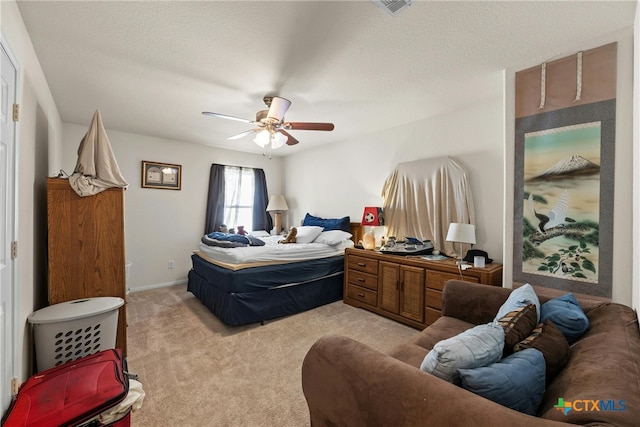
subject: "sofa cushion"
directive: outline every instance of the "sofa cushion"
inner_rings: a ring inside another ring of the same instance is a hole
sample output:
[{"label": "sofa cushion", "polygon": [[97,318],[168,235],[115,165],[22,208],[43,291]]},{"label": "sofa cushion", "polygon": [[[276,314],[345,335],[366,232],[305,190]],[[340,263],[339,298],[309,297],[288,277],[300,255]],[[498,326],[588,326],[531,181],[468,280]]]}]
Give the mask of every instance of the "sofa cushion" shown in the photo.
[{"label": "sofa cushion", "polygon": [[590,325],[587,317],[583,311],[580,305],[571,292],[543,303],[541,309],[541,314],[540,321],[550,319],[564,335],[569,343],[572,344],[584,334]]},{"label": "sofa cushion", "polygon": [[539,350],[544,356],[546,368],[546,376],[547,384],[551,382],[560,371],[564,368],[568,361],[570,356],[570,348],[566,339],[560,330],[548,319],[536,327],[528,337],[515,345],[514,349],[516,352],[531,348]]},{"label": "sofa cushion", "polygon": [[506,356],[514,352],[513,347],[528,336],[533,331],[537,324],[537,310],[535,304],[530,304],[511,311],[497,321],[503,327],[505,334],[505,339],[503,356]]},{"label": "sofa cushion", "polygon": [[[640,403],[640,383],[637,376],[640,371],[640,334],[636,312],[631,308],[620,304],[608,303],[592,309],[588,314],[590,326],[584,336],[571,346],[571,355],[568,363],[548,386],[539,411],[538,416],[548,419],[582,425],[600,425],[637,426]],[[600,400],[605,410],[598,411],[572,410],[565,413],[556,408],[561,397],[565,403],[588,400]],[[622,411],[621,400],[624,404],[626,409]]]},{"label": "sofa cushion", "polygon": [[495,320],[499,320],[508,313],[520,307],[523,307],[530,304],[535,304],[537,312],[536,325],[540,320],[540,315],[541,311],[539,299],[532,286],[528,283],[513,290],[509,295],[507,299],[498,311],[497,315],[495,316]]},{"label": "sofa cushion", "polygon": [[483,367],[498,361],[502,355],[504,343],[504,332],[502,327],[496,322],[476,326],[448,339],[438,342],[426,355],[420,367],[424,371],[447,381],[455,383],[459,383],[458,369]]},{"label": "sofa cushion", "polygon": [[510,408],[531,415],[535,415],[542,399],[545,388],[545,360],[541,352],[532,348],[520,351],[488,366],[474,369],[459,369],[462,387],[479,395]]},{"label": "sofa cushion", "polygon": [[471,328],[476,325],[451,317],[444,316],[437,319],[435,322],[412,338],[409,342],[398,345],[389,351],[389,355],[414,367],[419,368],[426,355],[438,342],[454,336]]}]

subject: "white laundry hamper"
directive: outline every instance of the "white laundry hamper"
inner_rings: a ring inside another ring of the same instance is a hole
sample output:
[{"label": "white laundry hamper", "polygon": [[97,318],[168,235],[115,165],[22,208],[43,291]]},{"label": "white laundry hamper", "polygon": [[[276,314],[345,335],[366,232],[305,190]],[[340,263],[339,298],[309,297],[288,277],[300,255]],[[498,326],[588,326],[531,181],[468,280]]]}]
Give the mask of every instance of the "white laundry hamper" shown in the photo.
[{"label": "white laundry hamper", "polygon": [[124,303],[124,299],[117,297],[95,297],[75,300],[52,305],[36,311],[28,317],[28,321],[33,325],[37,366],[39,372],[82,357],[90,355],[103,350],[115,348],[118,322],[118,310]]}]

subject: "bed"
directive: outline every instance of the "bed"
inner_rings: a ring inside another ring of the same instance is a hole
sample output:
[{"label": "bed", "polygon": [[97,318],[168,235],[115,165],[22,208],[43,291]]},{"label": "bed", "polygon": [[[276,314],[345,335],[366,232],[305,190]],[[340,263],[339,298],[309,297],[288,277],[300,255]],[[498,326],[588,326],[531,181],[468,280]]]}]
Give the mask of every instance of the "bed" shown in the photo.
[{"label": "bed", "polygon": [[352,246],[361,233],[361,224],[347,222],[348,226],[342,225],[342,230],[349,228],[350,239],[327,237],[336,235],[340,232],[322,229],[319,236],[308,243],[306,235],[295,244],[280,244],[276,242],[284,237],[258,237],[264,242],[264,246],[246,246],[227,248],[205,243],[205,237],[191,256],[193,268],[189,271],[187,290],[195,296],[226,325],[237,325],[257,323],[301,312],[342,299],[343,293],[344,259],[344,248]]}]

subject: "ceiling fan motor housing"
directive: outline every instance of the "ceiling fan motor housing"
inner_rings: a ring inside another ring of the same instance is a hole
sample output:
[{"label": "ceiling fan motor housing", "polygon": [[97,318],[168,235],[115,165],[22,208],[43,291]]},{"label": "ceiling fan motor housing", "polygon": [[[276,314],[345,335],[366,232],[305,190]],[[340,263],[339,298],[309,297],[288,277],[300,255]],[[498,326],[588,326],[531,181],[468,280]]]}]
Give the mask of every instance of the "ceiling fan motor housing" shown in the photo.
[{"label": "ceiling fan motor housing", "polygon": [[261,110],[256,113],[256,122],[260,122],[265,123],[268,113],[269,110]]}]

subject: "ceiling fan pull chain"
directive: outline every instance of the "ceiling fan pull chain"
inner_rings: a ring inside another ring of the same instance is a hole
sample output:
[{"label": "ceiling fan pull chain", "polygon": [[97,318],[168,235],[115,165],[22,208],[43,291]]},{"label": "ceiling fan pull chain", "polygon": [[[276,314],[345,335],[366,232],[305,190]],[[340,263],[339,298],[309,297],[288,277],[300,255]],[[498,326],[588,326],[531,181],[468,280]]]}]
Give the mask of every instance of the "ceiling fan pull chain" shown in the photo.
[{"label": "ceiling fan pull chain", "polygon": [[583,52],[581,51],[577,53],[577,67],[576,71],[577,75],[576,78],[577,82],[576,97],[573,102],[579,101],[581,100],[582,90],[582,79],[583,57]]},{"label": "ceiling fan pull chain", "polygon": [[541,87],[540,92],[541,90],[540,99],[540,104],[538,108],[539,109],[544,109],[545,105],[546,95],[545,91],[546,89],[546,63],[543,63],[541,67]]}]

